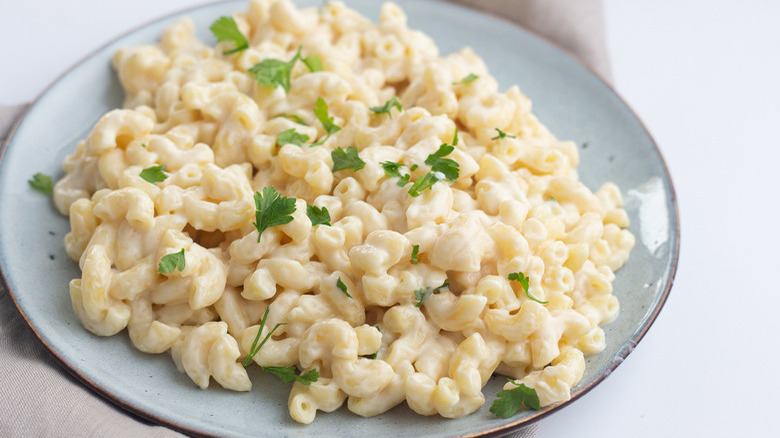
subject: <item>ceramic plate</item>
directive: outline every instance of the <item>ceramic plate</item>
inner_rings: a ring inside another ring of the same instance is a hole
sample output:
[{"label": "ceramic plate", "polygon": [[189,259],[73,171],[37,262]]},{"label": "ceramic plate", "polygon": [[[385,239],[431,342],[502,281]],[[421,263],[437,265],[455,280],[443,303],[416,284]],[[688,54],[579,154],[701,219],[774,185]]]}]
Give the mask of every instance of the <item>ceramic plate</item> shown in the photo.
[{"label": "ceramic plate", "polygon": [[[382,415],[364,420],[343,408],[332,414],[319,413],[314,423],[305,427],[291,420],[287,411],[288,385],[252,366],[253,391],[246,393],[229,392],[213,384],[206,392],[196,387],[185,374],[178,373],[168,354],[148,355],[135,351],[125,333],[105,339],[87,333],[73,313],[68,293],[68,280],[80,276],[78,266],[65,255],[62,241],[69,228],[68,219],[58,214],[49,199],[29,189],[27,181],[36,171],[62,177],[61,162],[104,112],[122,105],[122,91],[110,65],[110,57],[120,47],[157,42],[164,28],[185,14],[194,20],[200,39],[214,43],[207,27],[218,17],[246,8],[245,1],[209,5],[161,19],[113,41],[63,75],[34,103],[6,145],[0,169],[0,261],[5,281],[18,307],[47,348],[79,379],[120,406],[152,420],[194,435],[245,436],[419,436],[498,435],[560,409],[565,403],[534,412],[523,412],[508,420],[493,417],[487,410],[505,379],[494,376],[485,389],[487,403],[472,415],[456,420],[417,416],[403,404]],[[626,104],[605,84],[577,62],[549,44],[506,22],[444,3],[416,0],[396,1],[407,12],[410,27],[420,29],[434,38],[444,55],[469,45],[484,59],[503,90],[516,83],[533,101],[535,114],[561,139],[571,139],[581,145],[580,179],[593,190],[609,180],[621,187],[637,243],[627,264],[618,273],[613,286],[622,306],[620,316],[605,328],[608,347],[600,354],[589,357],[583,381],[573,390],[572,399],[580,397],[609,374],[628,355],[656,317],[669,292],[676,265],[679,239],[676,203],[670,179],[662,159],[647,131]],[[378,20],[380,0],[356,0],[348,3],[373,20]],[[297,0],[299,6],[320,6],[321,0]]]}]

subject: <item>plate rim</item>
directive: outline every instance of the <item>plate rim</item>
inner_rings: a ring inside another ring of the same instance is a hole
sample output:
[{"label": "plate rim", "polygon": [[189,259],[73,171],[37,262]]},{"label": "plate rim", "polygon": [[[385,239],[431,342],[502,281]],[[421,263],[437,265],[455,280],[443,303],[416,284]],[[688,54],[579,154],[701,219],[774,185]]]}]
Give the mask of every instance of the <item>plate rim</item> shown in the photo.
[{"label": "plate rim", "polygon": [[[476,10],[457,3],[451,3],[444,0],[425,0],[429,2],[482,15],[501,22],[529,35],[547,45],[553,50],[575,62],[598,80],[626,109],[641,127],[659,160],[668,186],[669,203],[672,208],[674,221],[673,233],[668,233],[674,243],[669,249],[670,254],[668,279],[651,314],[646,315],[644,323],[638,327],[629,340],[612,359],[611,363],[589,383],[572,391],[569,400],[556,403],[507,423],[470,433],[455,435],[460,438],[504,436],[534,423],[568,406],[585,395],[608,377],[626,359],[648,332],[668,300],[678,268],[680,245],[680,218],[678,201],[671,174],[665,159],[649,129],[634,109],[615,88],[612,84],[579,57],[548,38],[504,17],[489,12]],[[55,348],[47,343],[20,305],[0,263],[0,281],[5,288],[18,312],[54,361],[82,384],[127,413],[192,436],[214,438],[220,436],[163,418],[125,402],[88,378],[58,354]],[[0,165],[19,126],[32,110],[65,76],[109,46],[126,37],[147,27],[199,9],[227,3],[239,3],[239,0],[220,0],[203,2],[176,10],[134,26],[117,35],[79,58],[47,84],[45,88],[30,102],[19,104],[25,106],[11,125],[0,147]]]}]

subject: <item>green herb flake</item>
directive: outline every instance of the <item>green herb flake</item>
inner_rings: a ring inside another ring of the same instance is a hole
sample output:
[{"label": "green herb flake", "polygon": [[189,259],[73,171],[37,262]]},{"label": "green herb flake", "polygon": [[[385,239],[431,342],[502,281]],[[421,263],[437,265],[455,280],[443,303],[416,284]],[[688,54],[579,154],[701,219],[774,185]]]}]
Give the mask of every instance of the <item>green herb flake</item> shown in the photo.
[{"label": "green herb flake", "polygon": [[309,136],[305,134],[301,134],[297,132],[294,128],[280,132],[277,136],[277,145],[281,147],[286,144],[292,144],[298,146],[302,146],[302,144],[309,140]]},{"label": "green herb flake", "polygon": [[265,59],[249,69],[249,72],[253,73],[253,77],[259,84],[273,87],[277,87],[281,86],[285,91],[289,93],[291,85],[291,72],[296,63],[301,57],[301,47],[299,47],[297,52],[291,60],[287,62],[276,59]]},{"label": "green herb flake", "polygon": [[300,116],[292,114],[287,115],[285,114],[281,114],[283,115],[279,115],[272,117],[271,118],[271,119],[280,118],[286,118],[291,120],[300,125],[307,126],[309,125],[300,117]]},{"label": "green herb flake", "polygon": [[390,177],[399,177],[399,180],[396,184],[400,187],[405,186],[409,181],[412,176],[408,173],[401,174],[400,169],[404,165],[396,162],[387,161],[380,163],[383,168],[386,175]]},{"label": "green herb flake", "polygon": [[429,287],[423,287],[425,288],[418,289],[414,291],[415,295],[415,298],[417,301],[415,305],[417,308],[421,307],[425,300],[433,294],[433,289]]},{"label": "green herb flake", "polygon": [[414,291],[417,302],[415,306],[419,308],[433,293],[449,286],[449,283],[445,282],[445,283],[438,287],[437,288],[425,287]]},{"label": "green herb flake", "polygon": [[412,185],[407,192],[413,197],[418,197],[425,190],[430,188],[437,182],[441,181],[434,172],[429,172],[422,177],[418,178]]},{"label": "green herb flake", "polygon": [[411,170],[412,172],[416,170],[419,166],[417,164],[413,164],[410,168],[410,172]]},{"label": "green herb flake", "polygon": [[514,380],[507,379],[512,383],[518,386],[513,389],[498,391],[497,398],[492,404],[489,411],[498,417],[509,418],[514,415],[524,406],[537,411],[541,408],[539,398],[536,390]]},{"label": "green herb flake", "polygon": [[352,169],[357,171],[363,168],[366,163],[359,157],[357,147],[351,146],[345,150],[340,147],[336,148],[330,153],[334,164],[332,170],[334,173],[340,170],[347,169]]},{"label": "green herb flake", "polygon": [[369,108],[373,113],[379,114],[386,113],[392,120],[392,115],[391,110],[394,106],[399,112],[404,111],[401,103],[396,96],[394,96],[389,100],[382,106],[371,107]]},{"label": "green herb flake", "polygon": [[457,146],[459,141],[458,130],[458,129],[459,128],[455,127],[452,144],[453,146]]},{"label": "green herb flake", "polygon": [[337,286],[347,297],[351,298],[353,297],[349,294],[347,290],[347,286],[343,282],[340,277],[337,280],[336,284]]},{"label": "green herb flake", "polygon": [[139,176],[146,181],[153,184],[161,182],[168,178],[167,174],[163,172],[167,166],[163,164],[163,165],[152,166],[144,169],[140,172]]},{"label": "green herb flake", "polygon": [[464,84],[468,84],[474,81],[480,77],[472,72],[465,77],[459,81],[457,82],[453,82],[453,85]]},{"label": "green herb flake", "polygon": [[253,224],[258,231],[258,242],[259,242],[263,231],[270,227],[287,224],[293,220],[292,214],[296,211],[295,202],[295,198],[283,197],[272,186],[263,187],[263,193],[255,192],[254,197],[256,208],[256,220]]},{"label": "green herb flake", "polygon": [[305,386],[308,386],[312,383],[317,381],[319,377],[319,373],[317,369],[312,369],[301,375],[298,374],[295,366],[284,367],[270,366],[263,366],[261,367],[264,372],[268,372],[276,376],[285,383],[299,382]]},{"label": "green herb flake", "polygon": [[375,360],[377,356],[377,352],[367,355],[365,355],[361,356],[361,357],[373,360]]},{"label": "green herb flake", "polygon": [[244,367],[248,366],[251,362],[253,358],[265,343],[279,327],[287,323],[277,323],[269,332],[262,341],[258,344],[259,339],[262,333],[265,326],[268,314],[270,310],[270,306],[268,306],[265,311],[263,316],[256,336],[251,346],[247,357],[243,363]]},{"label": "green herb flake", "polygon": [[[443,144],[439,148],[435,153],[429,155],[424,164],[431,165],[431,172],[441,172],[447,180],[452,181],[456,180],[459,175],[459,164],[454,160],[444,157],[454,151],[454,146]],[[457,141],[457,133],[456,135],[455,141]]]},{"label": "green herb flake", "polygon": [[311,205],[307,203],[307,217],[312,221],[312,226],[319,225],[324,225],[331,226],[331,218],[328,211],[326,207],[319,208]]},{"label": "green herb flake", "polygon": [[400,168],[403,167],[403,164],[396,162],[388,161],[380,163],[386,175],[390,177],[402,177],[402,174],[400,172]]},{"label": "green herb flake", "polygon": [[186,262],[185,257],[184,249],[182,248],[179,252],[175,253],[168,254],[162,257],[158,265],[158,273],[161,274],[171,273],[177,270],[181,272],[184,270]]},{"label": "green herb flake", "polygon": [[232,41],[236,45],[234,49],[223,52],[223,55],[228,55],[247,49],[249,46],[247,39],[240,31],[235,21],[232,17],[222,16],[210,25],[210,29],[219,42],[226,41]]},{"label": "green herb flake", "polygon": [[148,146],[144,143],[141,143],[141,145],[144,149],[145,148]]},{"label": "green herb flake", "polygon": [[547,200],[550,201],[554,202],[558,203],[558,202],[557,198],[556,198],[552,196]]},{"label": "green herb flake", "polygon": [[528,298],[541,304],[547,304],[549,301],[541,301],[531,295],[529,291],[529,277],[525,276],[523,272],[512,273],[508,274],[508,279],[511,281],[515,281],[519,282],[521,286],[525,291],[526,295]]},{"label": "green herb flake", "polygon": [[516,138],[516,136],[512,135],[510,135],[506,133],[500,129],[499,128],[495,128],[498,133],[499,134],[495,137],[491,138],[491,140],[496,140],[506,138]]},{"label": "green herb flake", "polygon": [[411,262],[413,264],[418,264],[419,260],[418,259],[419,245],[412,245]]},{"label": "green herb flake", "polygon": [[51,195],[53,192],[53,183],[51,177],[43,173],[39,172],[33,175],[33,176],[28,182],[31,187],[36,190],[47,195]]},{"label": "green herb flake", "polygon": [[327,136],[322,140],[312,145],[313,146],[317,146],[322,144],[333,134],[339,131],[341,128],[334,123],[334,118],[329,115],[327,103],[319,96],[314,107],[313,112],[321,123],[327,134]]},{"label": "green herb flake", "polygon": [[308,67],[311,72],[316,72],[323,71],[321,60],[318,55],[314,54],[309,56],[302,59],[303,63]]}]

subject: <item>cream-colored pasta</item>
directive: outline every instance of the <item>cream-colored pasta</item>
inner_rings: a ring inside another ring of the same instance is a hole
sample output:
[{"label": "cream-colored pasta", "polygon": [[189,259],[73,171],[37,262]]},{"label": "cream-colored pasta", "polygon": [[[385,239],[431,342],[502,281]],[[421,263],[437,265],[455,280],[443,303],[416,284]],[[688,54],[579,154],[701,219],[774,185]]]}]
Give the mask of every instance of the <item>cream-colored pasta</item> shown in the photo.
[{"label": "cream-colored pasta", "polygon": [[[557,140],[531,113],[531,102],[515,85],[502,93],[480,58],[468,47],[442,58],[430,37],[406,27],[406,15],[396,4],[384,4],[377,25],[335,0],[318,8],[297,9],[291,0],[250,0],[248,10],[232,17],[250,46],[232,54],[229,40],[210,47],[196,39],[194,23],[186,18],[168,27],[159,44],[119,49],[112,62],[126,93],[124,108],[107,112],[63,164],[66,175],[54,188],[57,209],[70,216],[71,230],[64,240],[68,255],[78,261],[83,274],[69,283],[73,309],[89,332],[108,337],[127,328],[131,343],[148,354],[170,351],[175,365],[203,389],[213,380],[226,389],[248,391],[253,387],[242,361],[268,367],[295,367],[298,373],[316,370],[320,378],[309,384],[294,382],[287,403],[293,420],[310,424],[318,411],[331,412],[344,405],[360,416],[375,416],[405,401],[415,413],[453,418],[472,413],[486,402],[482,389],[494,371],[510,376],[536,390],[543,407],[567,399],[584,374],[584,356],[602,351],[607,343],[602,325],[616,318],[620,307],[612,289],[615,273],[627,260],[634,241],[618,187],[609,182],[594,192],[577,180],[578,151],[573,142]],[[294,200],[295,210],[288,221],[259,230],[256,198],[267,186]],[[250,68],[268,59],[289,62],[300,50],[301,58],[319,57],[322,71],[298,61],[292,67],[288,88],[259,84]],[[457,165],[457,175],[446,182],[443,172],[430,170],[436,181],[413,196],[412,188],[425,177],[442,144],[453,146],[445,157]],[[334,171],[334,150],[355,147],[363,166]],[[337,130],[329,131],[314,107],[321,97]],[[184,267],[162,270],[162,260],[184,252]],[[311,206],[328,209],[329,222],[313,224]],[[155,180],[141,175],[156,168],[164,176]],[[284,143],[281,137],[292,132],[303,140]],[[397,162],[402,181],[387,169]]]}]

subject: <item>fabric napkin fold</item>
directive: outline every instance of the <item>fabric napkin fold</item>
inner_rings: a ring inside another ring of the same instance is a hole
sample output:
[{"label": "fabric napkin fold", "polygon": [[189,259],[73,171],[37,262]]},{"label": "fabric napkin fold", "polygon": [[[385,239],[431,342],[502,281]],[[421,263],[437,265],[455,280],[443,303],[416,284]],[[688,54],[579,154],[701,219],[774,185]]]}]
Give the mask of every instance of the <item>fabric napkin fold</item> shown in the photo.
[{"label": "fabric napkin fold", "polygon": [[[154,438],[183,437],[181,433],[147,421],[119,408],[79,382],[54,360],[19,313],[4,285],[0,282],[0,376],[0,436],[7,437],[147,437]],[[608,82],[611,78],[605,42],[602,4],[600,0],[582,0],[575,2],[567,0],[448,0],[448,1],[477,9],[516,23],[547,39],[580,60]],[[28,105],[0,106],[0,145],[4,142],[13,123]],[[528,438],[536,436],[540,424],[535,423],[511,434],[513,438]]]}]

